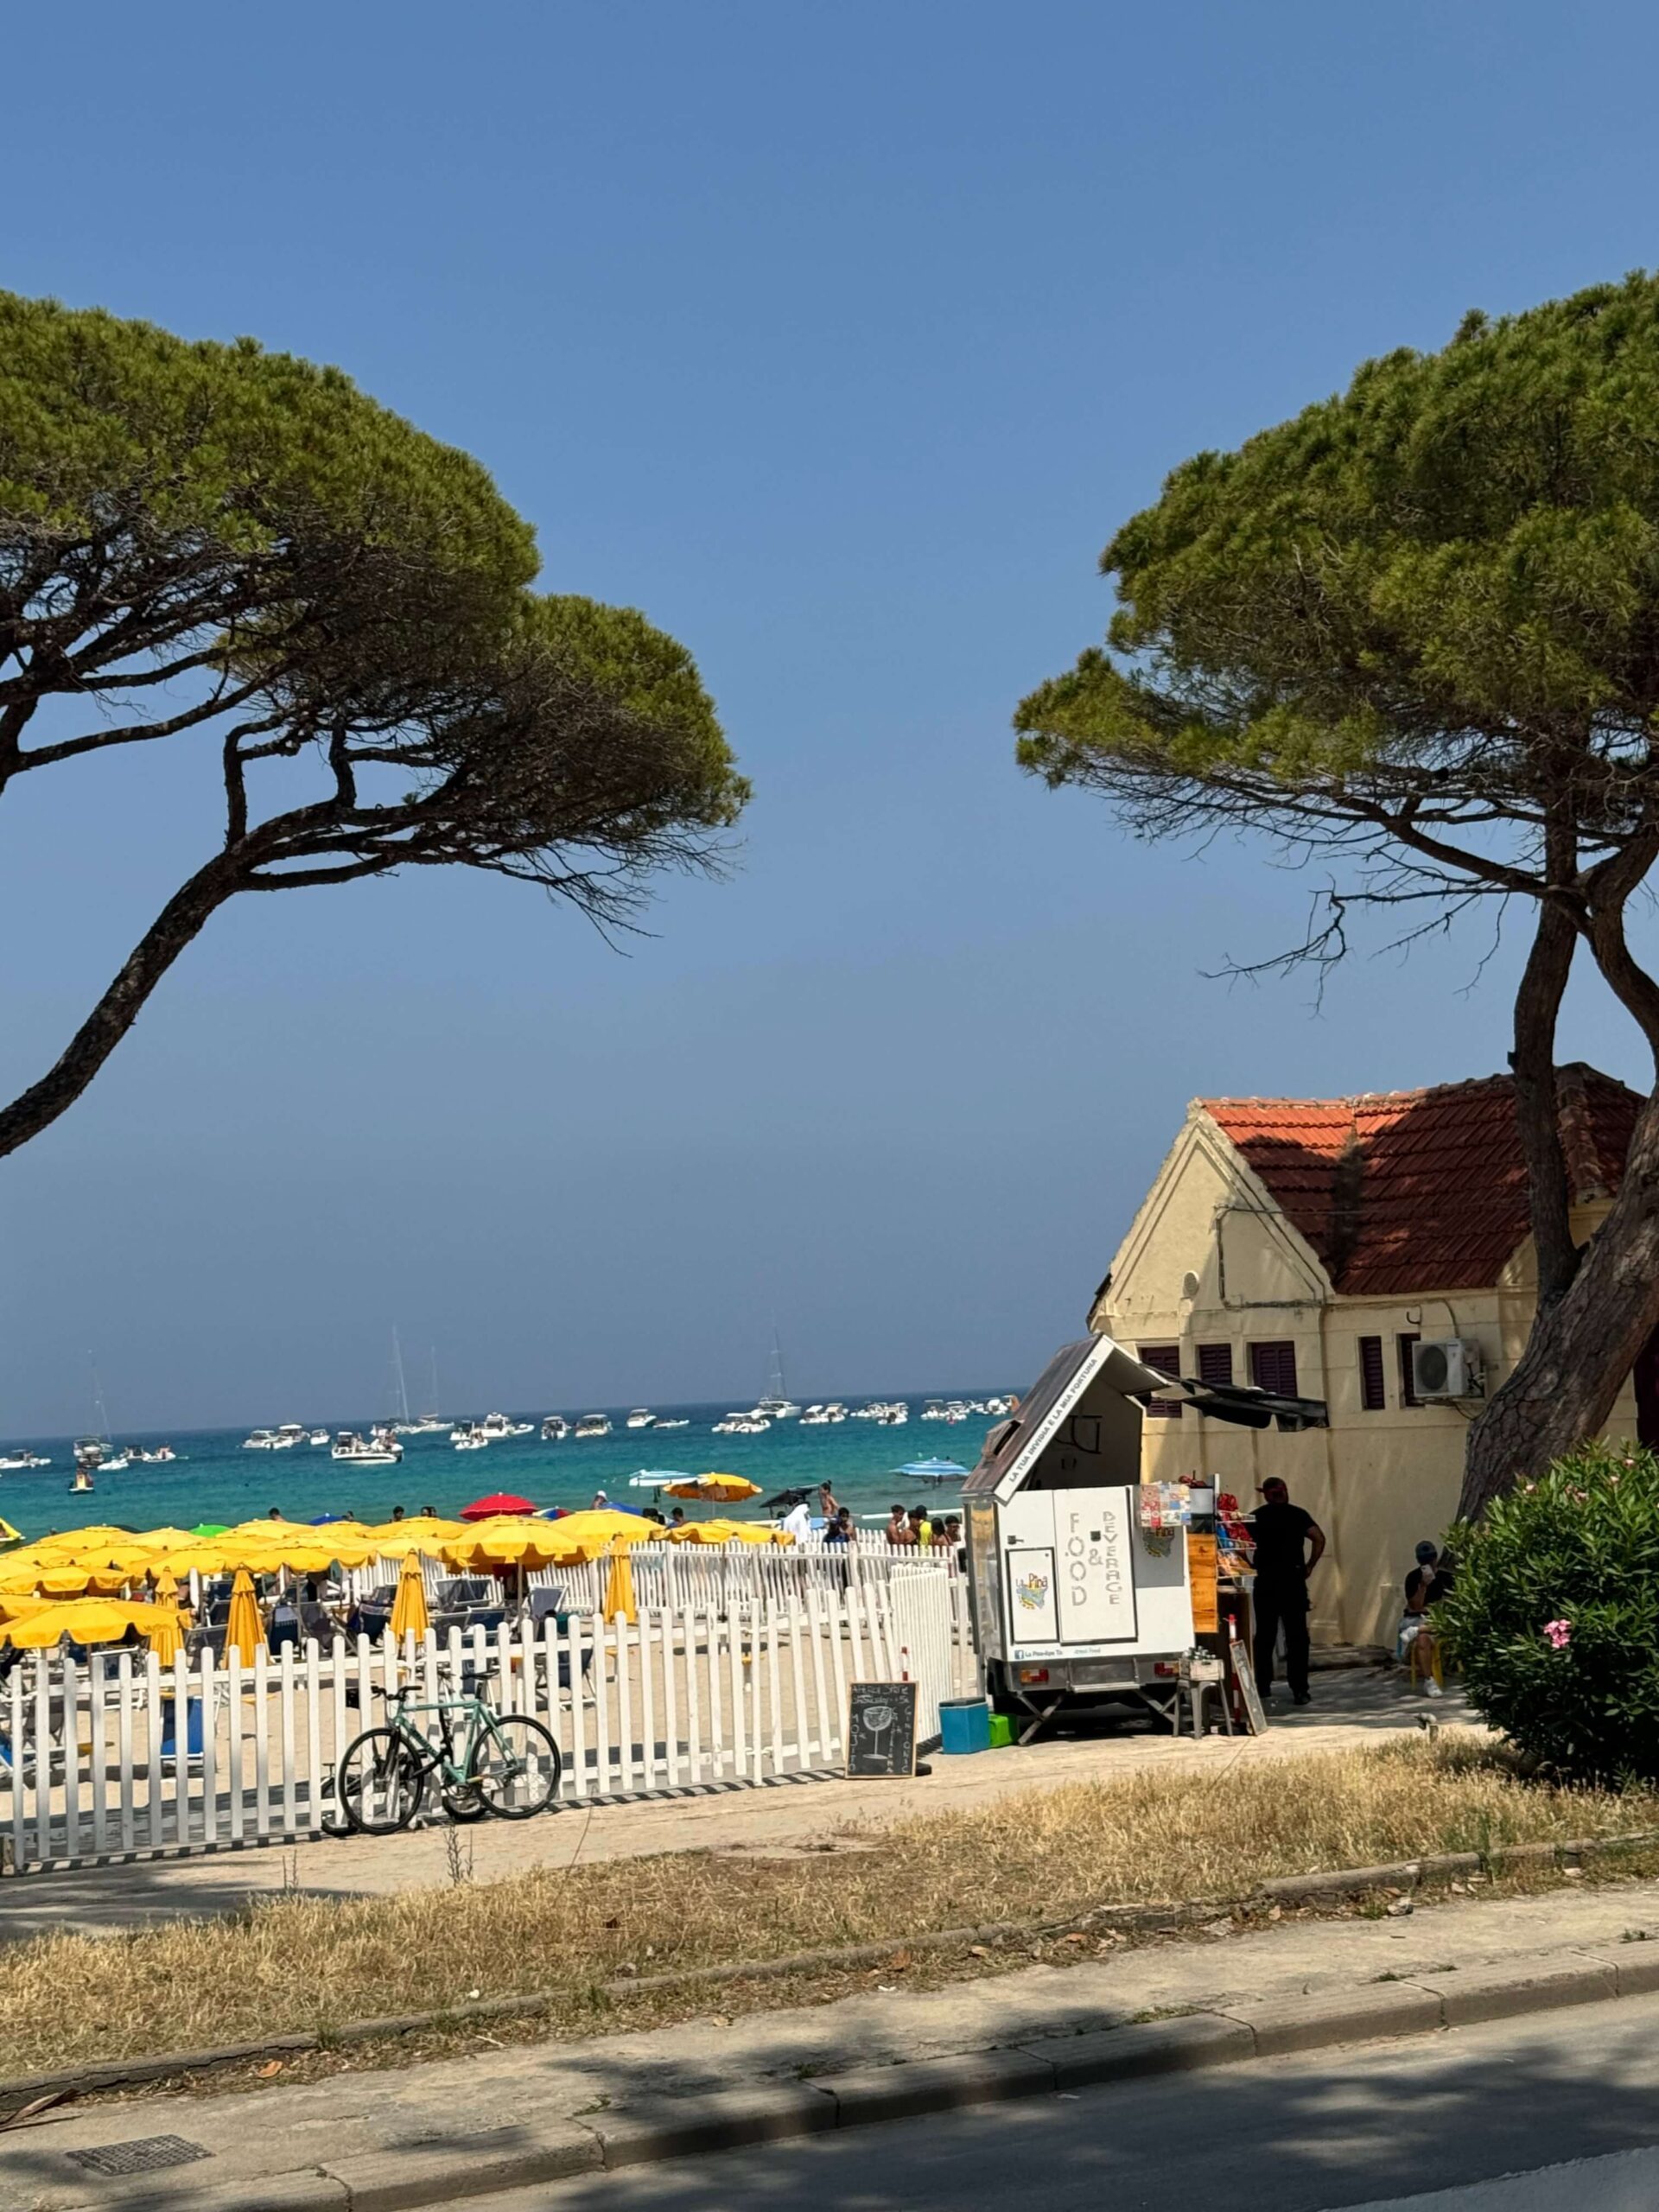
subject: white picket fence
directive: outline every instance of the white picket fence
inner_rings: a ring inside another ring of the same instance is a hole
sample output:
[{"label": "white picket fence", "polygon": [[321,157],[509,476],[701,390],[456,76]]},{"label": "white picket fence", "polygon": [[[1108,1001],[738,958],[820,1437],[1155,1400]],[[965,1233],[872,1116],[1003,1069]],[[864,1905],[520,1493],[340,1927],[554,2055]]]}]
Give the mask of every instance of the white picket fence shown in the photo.
[{"label": "white picket fence", "polygon": [[[562,1802],[768,1782],[842,1764],[849,1686],[857,1681],[915,1681],[922,1738],[938,1734],[939,1700],[976,1687],[961,1578],[915,1554],[852,1567],[830,1556],[827,1578],[798,1555],[781,1578],[767,1572],[768,1554],[714,1556],[703,1552],[703,1599],[654,1603],[656,1578],[635,1559],[636,1620],[607,1623],[588,1605],[556,1621],[409,1639],[260,1649],[251,1667],[207,1650],[168,1667],[126,1649],[75,1661],[57,1652],[23,1655],[0,1687],[0,1853],[14,1872],[154,1852],[175,1853],[311,1838],[339,1829],[333,1771],[352,1738],[382,1718],[386,1691],[408,1686],[427,1700],[454,1693],[470,1676],[498,1710],[532,1713],[550,1727],[563,1756]],[[662,1581],[678,1580],[673,1552]]]}]

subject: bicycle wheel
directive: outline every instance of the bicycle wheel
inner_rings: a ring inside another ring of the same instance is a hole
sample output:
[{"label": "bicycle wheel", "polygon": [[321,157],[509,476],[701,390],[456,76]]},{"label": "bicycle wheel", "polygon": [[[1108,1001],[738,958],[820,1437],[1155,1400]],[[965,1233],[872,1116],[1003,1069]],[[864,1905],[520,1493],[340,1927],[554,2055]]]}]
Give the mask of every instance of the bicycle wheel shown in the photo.
[{"label": "bicycle wheel", "polygon": [[493,1715],[474,1749],[470,1775],[492,1813],[508,1819],[526,1819],[546,1809],[558,1792],[561,1772],[560,1754],[552,1735],[542,1723],[519,1715]]},{"label": "bicycle wheel", "polygon": [[351,1743],[340,1762],[335,1778],[335,1794],[346,1821],[353,1829],[370,1834],[389,1834],[405,1828],[413,1818],[422,1796],[424,1775],[420,1761],[404,1738],[392,1729],[382,1727],[365,1732]]}]

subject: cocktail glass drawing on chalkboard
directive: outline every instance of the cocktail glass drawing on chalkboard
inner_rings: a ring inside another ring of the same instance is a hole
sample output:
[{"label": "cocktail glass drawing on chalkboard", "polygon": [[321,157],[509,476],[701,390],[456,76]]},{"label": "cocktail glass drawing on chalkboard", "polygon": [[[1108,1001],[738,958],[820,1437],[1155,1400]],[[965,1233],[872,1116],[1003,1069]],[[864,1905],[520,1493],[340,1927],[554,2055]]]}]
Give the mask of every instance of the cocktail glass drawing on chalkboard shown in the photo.
[{"label": "cocktail glass drawing on chalkboard", "polygon": [[871,1742],[872,1754],[878,1758],[884,1756],[886,1734],[891,1730],[897,1718],[894,1707],[891,1704],[874,1703],[864,1707],[863,1717]]}]

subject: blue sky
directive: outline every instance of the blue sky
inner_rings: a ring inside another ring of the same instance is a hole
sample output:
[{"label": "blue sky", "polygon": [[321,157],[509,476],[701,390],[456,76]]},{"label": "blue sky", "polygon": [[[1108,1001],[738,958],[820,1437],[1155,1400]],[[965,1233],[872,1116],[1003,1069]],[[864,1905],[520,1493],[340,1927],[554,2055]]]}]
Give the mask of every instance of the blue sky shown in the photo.
[{"label": "blue sky", "polygon": [[[415,1362],[434,1343],[452,1409],[734,1396],[760,1386],[774,1317],[798,1392],[1020,1382],[1071,1332],[1192,1095],[1399,1088],[1503,1065],[1507,955],[1468,993],[1482,938],[1357,965],[1313,1015],[1306,980],[1241,989],[1205,979],[1227,956],[1275,950],[1300,929],[1309,886],[1249,849],[1143,849],[1080,794],[1047,795],[1012,767],[1012,706],[1104,626],[1097,548],[1181,457],[1283,417],[1393,344],[1442,344],[1468,306],[1510,309],[1659,259],[1659,149],[1649,116],[1659,26],[1636,7],[1129,8],[755,3],[192,6],[20,17],[8,28],[8,286],[338,362],[381,400],[480,457],[538,531],[547,584],[639,605],[693,648],[756,791],[731,882],[670,885],[626,959],[525,889],[455,872],[232,908],[182,962],[86,1101],[0,1172],[0,1436],[78,1425],[95,1350],[118,1427],[348,1415],[379,1400],[394,1319]],[[163,898],[214,839],[213,779],[190,747],[30,779],[0,813],[0,1081],[15,1089],[46,1066]],[[1574,1003],[1564,1051],[1642,1079],[1634,1037],[1589,993]]]}]

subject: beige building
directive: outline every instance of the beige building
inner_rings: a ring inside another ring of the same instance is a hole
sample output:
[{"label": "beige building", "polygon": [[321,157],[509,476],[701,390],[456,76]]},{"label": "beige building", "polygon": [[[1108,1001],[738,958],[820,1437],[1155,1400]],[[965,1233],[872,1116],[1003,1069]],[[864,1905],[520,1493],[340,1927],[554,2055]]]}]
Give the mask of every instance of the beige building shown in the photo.
[{"label": "beige building", "polygon": [[[1197,1100],[1098,1292],[1090,1320],[1155,1368],[1211,1382],[1236,1382],[1325,1402],[1330,1426],[1294,1433],[1236,1427],[1173,1401],[1152,1406],[1144,1434],[1147,1478],[1211,1477],[1249,1510],[1259,1482],[1276,1472],[1326,1530],[1331,1548],[1310,1584],[1315,1641],[1376,1644],[1391,1641],[1415,1541],[1440,1535],[1456,1510],[1467,1426],[1480,1408],[1480,1395],[1426,1402],[1413,1383],[1413,1344],[1452,1339],[1478,1346],[1487,1395],[1504,1379],[1524,1343],[1535,1305],[1526,1185],[1507,1076],[1421,1090],[1338,1100]],[[1641,1101],[1621,1084],[1580,1064],[1560,1071],[1560,1121],[1580,1238],[1606,1214]],[[1650,1345],[1616,1408],[1608,1433],[1659,1443],[1659,1353]]]}]

